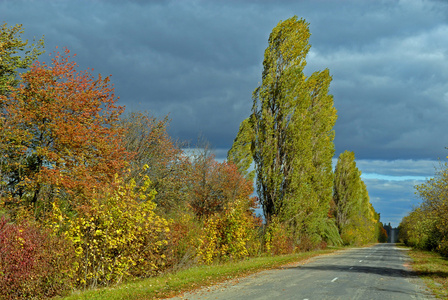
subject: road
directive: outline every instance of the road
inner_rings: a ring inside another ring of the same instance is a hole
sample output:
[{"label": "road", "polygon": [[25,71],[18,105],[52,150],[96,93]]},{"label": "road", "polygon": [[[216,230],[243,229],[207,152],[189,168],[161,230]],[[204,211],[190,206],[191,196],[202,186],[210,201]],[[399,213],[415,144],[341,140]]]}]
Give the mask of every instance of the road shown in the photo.
[{"label": "road", "polygon": [[264,271],[250,276],[227,282],[176,297],[171,299],[187,299],[191,300],[206,299],[241,299],[245,300],[258,299],[296,299],[300,300],[327,299],[379,299],[383,300],[396,299],[432,299],[431,295],[425,291],[425,287],[421,280],[414,275],[407,266],[410,260],[405,251],[392,244],[380,244],[367,248],[359,248],[339,251],[334,254],[321,256],[313,259],[306,264],[300,263],[273,270]]}]

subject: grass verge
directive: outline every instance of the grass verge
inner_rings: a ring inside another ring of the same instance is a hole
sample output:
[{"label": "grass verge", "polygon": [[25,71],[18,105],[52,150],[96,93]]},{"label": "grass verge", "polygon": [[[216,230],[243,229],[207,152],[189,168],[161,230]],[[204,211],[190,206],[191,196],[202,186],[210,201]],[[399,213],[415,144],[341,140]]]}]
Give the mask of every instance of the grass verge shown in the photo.
[{"label": "grass verge", "polygon": [[240,261],[217,264],[206,266],[198,266],[172,273],[168,273],[160,276],[95,290],[90,290],[82,292],[75,292],[69,296],[64,298],[64,300],[83,299],[159,299],[174,296],[183,292],[230,279],[232,279],[254,273],[259,271],[278,267],[290,263],[304,261],[312,257],[324,254],[328,254],[342,248],[327,248],[329,249],[302,253],[280,256],[269,256],[252,258]]},{"label": "grass verge", "polygon": [[443,257],[437,253],[413,249],[408,252],[413,261],[411,264],[412,269],[416,272],[419,277],[423,278],[426,284],[431,290],[431,291],[437,298],[448,299],[448,259]]}]

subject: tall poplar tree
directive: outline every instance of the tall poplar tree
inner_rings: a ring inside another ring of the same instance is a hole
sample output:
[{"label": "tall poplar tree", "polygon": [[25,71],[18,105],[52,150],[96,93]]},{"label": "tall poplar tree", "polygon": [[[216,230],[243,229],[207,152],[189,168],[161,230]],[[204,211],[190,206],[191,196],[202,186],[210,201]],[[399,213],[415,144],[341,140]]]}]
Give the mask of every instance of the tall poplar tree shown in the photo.
[{"label": "tall poplar tree", "polygon": [[335,213],[337,225],[341,234],[348,225],[352,214],[360,209],[358,202],[362,195],[362,186],[360,176],[361,174],[356,165],[354,152],[346,151],[339,155],[335,170],[334,193],[334,200],[336,207],[336,213]]},{"label": "tall poplar tree", "polygon": [[377,241],[378,235],[375,228],[378,228],[379,216],[375,211],[371,204],[365,183],[361,180],[361,172],[356,165],[354,152],[346,151],[340,154],[335,170],[334,189],[334,201],[336,208],[334,213],[336,221],[341,237],[346,244],[363,244]]},{"label": "tall poplar tree", "polygon": [[263,64],[262,83],[253,93],[253,105],[251,119],[254,133],[252,147],[252,153],[256,169],[257,190],[267,222],[276,214],[281,221],[287,224],[296,237],[304,234],[314,238],[322,229],[320,224],[324,224],[331,200],[333,179],[331,159],[334,154],[334,134],[333,127],[337,118],[332,96],[328,94],[331,77],[328,70],[313,73],[309,78],[304,73],[306,62],[305,58],[310,48],[309,41],[310,34],[308,24],[305,20],[294,17],[280,23],[273,29],[269,39],[269,45],[265,51]]}]

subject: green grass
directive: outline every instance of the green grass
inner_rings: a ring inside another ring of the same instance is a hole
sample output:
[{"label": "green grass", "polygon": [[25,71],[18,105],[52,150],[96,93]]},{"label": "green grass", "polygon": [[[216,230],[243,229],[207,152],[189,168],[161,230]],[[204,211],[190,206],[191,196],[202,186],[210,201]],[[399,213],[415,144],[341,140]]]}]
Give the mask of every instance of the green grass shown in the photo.
[{"label": "green grass", "polygon": [[341,248],[328,248],[330,249],[280,256],[268,256],[246,259],[246,260],[216,264],[208,266],[198,266],[172,273],[168,273],[160,276],[95,290],[90,290],[82,292],[78,291],[62,299],[66,300],[79,299],[153,299],[164,298],[177,295],[183,292],[222,281],[239,277],[267,269],[274,268],[290,263],[303,261],[315,256],[331,253]]},{"label": "green grass", "polygon": [[443,257],[437,253],[413,249],[408,253],[413,260],[411,264],[412,269],[416,272],[418,276],[422,278],[431,291],[437,298],[448,299],[448,259]]}]

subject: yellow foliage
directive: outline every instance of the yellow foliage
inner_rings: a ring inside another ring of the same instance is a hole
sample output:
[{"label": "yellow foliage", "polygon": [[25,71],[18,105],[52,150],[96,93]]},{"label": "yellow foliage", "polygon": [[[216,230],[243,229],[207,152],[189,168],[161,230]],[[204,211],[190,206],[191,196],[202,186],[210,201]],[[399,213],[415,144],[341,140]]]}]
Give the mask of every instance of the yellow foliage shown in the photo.
[{"label": "yellow foliage", "polygon": [[267,227],[264,236],[264,243],[265,249],[268,254],[275,255],[291,253],[294,251],[293,246],[292,239],[288,235],[287,231],[285,227],[279,220],[276,216],[271,217],[271,221]]},{"label": "yellow foliage", "polygon": [[74,267],[78,284],[85,287],[119,282],[127,276],[147,276],[153,273],[164,264],[164,257],[161,252],[168,242],[164,235],[169,231],[167,220],[156,215],[154,211],[156,206],[153,200],[156,192],[148,188],[152,182],[145,176],[143,186],[137,189],[134,179],[125,184],[120,178],[115,177],[114,184],[97,192],[91,200],[88,207],[77,211],[77,216],[71,217],[63,214],[56,203],[53,206],[52,228],[56,231],[61,231],[73,243],[76,250],[77,261]]},{"label": "yellow foliage", "polygon": [[255,234],[255,219],[251,211],[248,211],[246,206],[243,200],[238,200],[229,204],[222,214],[216,213],[203,221],[203,230],[198,239],[199,245],[197,249],[197,257],[201,263],[210,264],[216,259],[240,259],[249,256],[254,250],[259,248]]},{"label": "yellow foliage", "polygon": [[376,230],[377,226],[377,220],[367,219],[362,216],[354,216],[350,221],[350,223],[342,230],[341,237],[345,244],[350,245],[355,245],[359,246],[374,242],[377,242],[377,234]]}]

